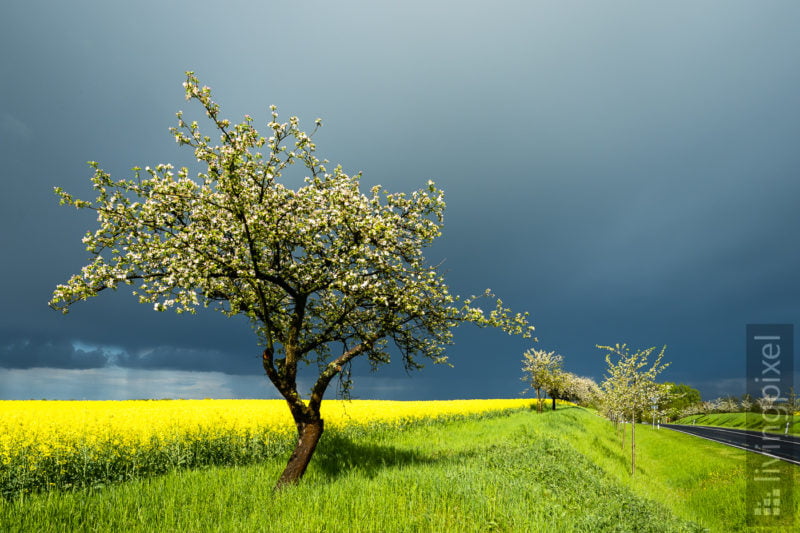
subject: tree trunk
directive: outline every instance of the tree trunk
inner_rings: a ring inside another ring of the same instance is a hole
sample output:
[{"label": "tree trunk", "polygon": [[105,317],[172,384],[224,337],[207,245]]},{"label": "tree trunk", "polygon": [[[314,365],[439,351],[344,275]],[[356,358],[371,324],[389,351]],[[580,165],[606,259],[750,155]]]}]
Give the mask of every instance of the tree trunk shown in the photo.
[{"label": "tree trunk", "polygon": [[540,388],[536,388],[537,396],[537,411],[540,415],[542,412],[542,402],[540,392]]},{"label": "tree trunk", "polygon": [[625,436],[625,422],[624,417],[625,416],[621,417],[620,429],[621,429],[620,433],[621,437],[621,453],[624,452]]},{"label": "tree trunk", "polygon": [[634,413],[631,422],[631,473],[632,477],[635,477],[635,423],[636,417]]},{"label": "tree trunk", "polygon": [[552,397],[552,410],[556,411],[556,399],[554,395]]},{"label": "tree trunk", "polygon": [[323,419],[319,418],[297,422],[298,430],[298,442],[287,464],[276,485],[275,489],[279,490],[288,485],[294,485],[302,478],[313,455],[324,429]]},{"label": "tree trunk", "polygon": [[[296,484],[304,475],[324,430],[324,425],[319,413],[324,394],[331,379],[341,371],[343,366],[365,351],[370,349],[377,339],[373,338],[364,341],[344,353],[328,365],[321,373],[312,389],[308,404],[304,403],[297,391],[296,380],[297,362],[302,355],[297,351],[295,341],[284,344],[285,358],[275,361],[273,348],[267,346],[262,355],[262,363],[266,373],[270,380],[286,400],[296,425],[298,433],[298,442],[275,486],[275,490],[279,490],[287,486]],[[302,312],[297,317],[297,324],[302,323]],[[296,335],[289,334],[296,342]]]}]

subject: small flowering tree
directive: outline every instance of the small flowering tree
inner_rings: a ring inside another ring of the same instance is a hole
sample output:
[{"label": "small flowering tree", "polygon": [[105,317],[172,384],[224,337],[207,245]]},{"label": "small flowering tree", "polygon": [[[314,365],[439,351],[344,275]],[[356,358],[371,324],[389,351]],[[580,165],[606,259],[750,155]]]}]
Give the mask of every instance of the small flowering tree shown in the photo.
[{"label": "small flowering tree", "polygon": [[760,411],[760,412],[764,413],[772,410],[776,402],[776,397],[767,395],[756,399],[756,403]]},{"label": "small flowering tree", "polygon": [[[483,296],[494,300],[490,313],[474,305],[475,297],[462,300],[451,295],[439,270],[426,263],[423,251],[439,235],[445,207],[443,193],[432,184],[411,194],[387,193],[378,185],[365,194],[360,188],[360,174],[349,176],[338,166],[331,171],[317,158],[311,136],[300,130],[296,116],[281,124],[273,105],[266,139],[256,131],[249,116],[236,126],[223,119],[208,87],[202,87],[190,71],[184,84],[187,100],[199,101],[219,134],[219,145],[201,133],[197,122],[187,123],[178,112],[178,127],[170,129],[179,145],[189,146],[204,170],[193,178],[186,167],[174,173],[171,164],[134,170],[134,179],[114,180],[94,162],[92,181],[98,196],[94,202],[77,199],[58,187],[61,203],[96,211],[100,227],[82,240],[93,257],[81,272],[56,288],[50,305],[65,312],[75,303],[122,284],[132,285],[140,302],[153,305],[155,310],[194,313],[199,306],[213,307],[228,316],[243,315],[249,319],[263,347],[262,365],[267,376],[286,401],[297,426],[298,442],[276,487],[295,483],[302,477],[325,427],[319,409],[329,384],[337,375],[348,386],[350,363],[357,357],[366,358],[374,368],[390,362],[392,347],[407,369],[421,369],[423,360],[445,363],[444,347],[452,341],[451,328],[465,322],[530,337],[532,329],[525,314],[514,314],[488,291]],[[293,190],[279,181],[285,169],[300,162],[308,172],[304,185]],[[309,395],[302,397],[297,386],[298,372],[307,364],[318,367]]]},{"label": "small flowering tree", "polygon": [[568,372],[565,374],[567,385],[565,392],[568,400],[573,401],[583,406],[588,406],[595,407],[601,398],[602,392],[598,384],[592,378],[579,376]]},{"label": "small flowering tree", "polygon": [[786,406],[789,410],[790,413],[794,413],[800,410],[800,398],[795,391],[794,387],[790,387],[788,395],[786,401]]},{"label": "small flowering tree", "polygon": [[607,378],[601,385],[601,396],[600,409],[601,413],[614,423],[617,432],[619,432],[621,449],[624,450],[625,436],[624,424],[625,420],[626,405],[620,380],[610,379]]},{"label": "small flowering tree", "polygon": [[[542,350],[532,348],[523,353],[522,368],[525,375],[521,379],[529,383],[531,389],[536,390],[537,400],[537,410],[540,414],[542,410],[541,389],[550,390],[554,387],[556,382],[560,379],[563,357],[557,354],[553,351],[549,352]],[[553,407],[555,410],[555,399],[553,399]]]},{"label": "small flowering tree", "polygon": [[743,412],[747,413],[751,410],[753,406],[753,402],[750,396],[748,395],[744,395],[741,400],[740,403]]},{"label": "small flowering tree", "polygon": [[570,390],[572,385],[570,381],[573,374],[567,372],[559,368],[558,370],[550,374],[546,379],[545,389],[551,400],[552,411],[556,411],[556,399],[566,399],[570,394]]},{"label": "small flowering tree", "polygon": [[607,352],[605,357],[608,367],[608,374],[602,386],[607,398],[613,398],[614,406],[613,411],[620,412],[631,420],[631,475],[635,476],[635,426],[637,420],[653,401],[653,397],[659,397],[661,388],[655,381],[656,376],[670,364],[661,362],[667,346],[664,346],[656,356],[651,365],[648,360],[649,356],[654,352],[655,347],[639,350],[632,353],[626,344],[617,344],[613,347],[597,345],[597,348]]}]

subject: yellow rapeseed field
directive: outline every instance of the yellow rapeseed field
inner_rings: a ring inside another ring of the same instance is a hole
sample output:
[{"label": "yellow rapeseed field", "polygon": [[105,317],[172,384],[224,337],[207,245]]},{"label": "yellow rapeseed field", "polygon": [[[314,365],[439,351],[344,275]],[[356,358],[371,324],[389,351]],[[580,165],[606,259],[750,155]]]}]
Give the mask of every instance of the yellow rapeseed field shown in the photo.
[{"label": "yellow rapeseed field", "polygon": [[[189,467],[210,464],[241,464],[285,452],[293,437],[295,429],[286,404],[281,400],[145,400],[141,401],[0,401],[0,493],[6,495],[33,490],[89,485],[101,481],[128,479],[181,466]],[[327,428],[346,429],[362,426],[397,426],[444,417],[465,416],[523,408],[532,404],[530,399],[496,400],[404,401],[355,400],[351,401],[329,400],[323,402],[322,413]]]}]

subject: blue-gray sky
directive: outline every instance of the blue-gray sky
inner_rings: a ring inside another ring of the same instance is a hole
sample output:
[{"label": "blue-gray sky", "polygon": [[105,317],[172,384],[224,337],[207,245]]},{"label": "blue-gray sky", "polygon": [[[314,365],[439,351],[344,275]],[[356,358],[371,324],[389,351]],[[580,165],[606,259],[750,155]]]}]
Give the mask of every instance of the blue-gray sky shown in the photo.
[{"label": "blue-gray sky", "polygon": [[[80,238],[96,224],[91,214],[60,207],[51,189],[57,184],[79,197],[92,198],[87,160],[96,160],[115,177],[128,177],[131,166],[189,162],[191,154],[177,147],[168,131],[177,110],[196,111],[183,97],[184,70],[194,70],[233,121],[249,113],[263,126],[273,103],[284,117],[298,114],[310,131],[315,117],[325,119],[316,139],[320,155],[391,190],[412,191],[432,179],[445,190],[448,204],[444,234],[428,254],[434,263],[442,260],[454,293],[477,293],[489,286],[516,310],[529,310],[542,348],[562,353],[568,370],[602,379],[605,361],[595,344],[668,345],[666,379],[696,385],[706,397],[744,392],[744,334],[746,323],[797,323],[800,316],[800,148],[800,3],[793,1],[670,1],[327,2],[85,1],[6,0],[0,10],[0,154],[3,192],[0,196],[0,399],[54,398],[275,397],[260,368],[259,349],[248,324],[210,312],[187,318],[153,311],[122,290],[79,304],[66,317],[46,307],[52,290],[87,262]],[[521,392],[520,354],[534,344],[487,330],[461,329],[449,354],[455,368],[431,367],[410,376],[394,367],[356,381],[355,396],[394,399],[509,397]]]}]

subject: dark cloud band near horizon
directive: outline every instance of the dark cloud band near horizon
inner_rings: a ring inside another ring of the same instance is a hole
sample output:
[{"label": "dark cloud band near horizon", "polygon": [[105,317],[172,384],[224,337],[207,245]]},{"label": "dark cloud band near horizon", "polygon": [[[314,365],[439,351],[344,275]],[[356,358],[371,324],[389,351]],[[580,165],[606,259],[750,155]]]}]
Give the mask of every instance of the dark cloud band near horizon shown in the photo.
[{"label": "dark cloud band near horizon", "polygon": [[[413,192],[432,178],[446,193],[444,234],[429,251],[430,263],[441,264],[454,293],[475,295],[490,286],[512,309],[530,311],[541,347],[563,354],[568,371],[602,380],[604,360],[595,345],[622,342],[639,347],[668,345],[665,379],[697,385],[706,397],[741,393],[747,323],[798,323],[800,312],[800,209],[800,99],[800,2],[779,0],[757,3],[735,0],[667,3],[502,1],[494,3],[411,1],[391,6],[351,1],[277,5],[231,1],[223,7],[204,0],[118,4],[98,1],[11,0],[1,9],[0,46],[15,53],[0,54],[0,151],[3,191],[0,195],[0,398],[59,397],[134,397],[208,393],[202,397],[263,394],[258,342],[248,324],[209,312],[190,317],[153,312],[123,290],[83,302],[65,317],[46,307],[54,288],[87,263],[81,237],[97,225],[92,215],[61,207],[52,191],[57,185],[79,197],[92,198],[88,160],[95,160],[115,178],[130,177],[130,168],[161,163],[191,164],[192,153],[177,146],[168,131],[178,110],[198,114],[183,97],[184,70],[194,70],[233,122],[250,113],[258,128],[269,120],[268,106],[275,103],[283,118],[296,114],[309,130],[318,115],[325,125],[315,137],[320,156],[362,175],[364,187],[379,183],[391,191]],[[361,368],[366,395],[399,398],[497,397],[518,394],[522,352],[531,344],[486,330],[459,329],[449,353],[455,368],[430,367],[410,377],[393,364],[374,375]]]},{"label": "dark cloud band near horizon", "polygon": [[203,372],[220,372],[228,374],[252,374],[260,360],[251,353],[249,362],[243,357],[231,357],[222,350],[193,348],[178,346],[161,346],[133,350],[120,346],[101,346],[89,344],[80,340],[55,342],[51,341],[23,339],[19,341],[0,347],[0,368],[15,369],[48,368],[79,369],[101,368],[111,366],[133,369],[152,370],[179,370]]}]

